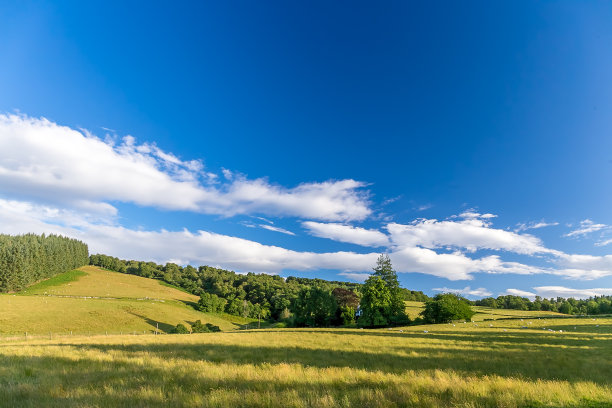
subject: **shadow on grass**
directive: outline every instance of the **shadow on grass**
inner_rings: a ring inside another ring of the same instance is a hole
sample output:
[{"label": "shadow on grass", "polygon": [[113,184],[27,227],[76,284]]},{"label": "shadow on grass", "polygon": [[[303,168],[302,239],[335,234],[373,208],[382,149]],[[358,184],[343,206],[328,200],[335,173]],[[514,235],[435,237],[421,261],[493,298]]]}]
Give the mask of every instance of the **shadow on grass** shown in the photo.
[{"label": "shadow on grass", "polygon": [[494,375],[532,380],[545,380],[588,381],[607,385],[612,375],[612,366],[609,362],[612,357],[612,341],[594,347],[570,349],[543,345],[539,348],[530,343],[520,347],[492,348],[486,349],[445,344],[441,349],[420,347],[411,349],[409,342],[404,348],[399,344],[389,344],[381,351],[376,348],[376,340],[370,343],[371,350],[363,351],[300,347],[262,346],[216,344],[212,335],[199,344],[172,343],[168,344],[125,345],[121,344],[72,344],[76,349],[91,349],[107,352],[113,351],[136,357],[145,353],[165,360],[175,358],[187,360],[237,364],[295,364],[320,368],[343,367],[397,374],[410,370],[451,370],[473,376]]},{"label": "shadow on grass", "polygon": [[[427,333],[420,331],[408,331],[400,332],[396,330],[391,331],[383,330],[356,330],[348,331],[328,329],[324,330],[312,329],[301,329],[297,330],[287,329],[278,330],[270,329],[265,332],[290,333],[315,333],[322,336],[329,334],[347,336],[346,335],[402,338],[407,339],[433,339],[444,341],[464,342],[473,345],[484,344],[492,347],[496,342],[503,346],[510,343],[520,346],[539,347],[562,346],[566,348],[581,348],[586,347],[607,350],[612,350],[612,336],[597,338],[585,337],[585,335],[612,334],[605,332],[600,333],[594,332],[591,325],[591,330],[587,332],[586,325],[584,333],[577,330],[572,333],[553,333],[540,329],[533,329],[523,332],[501,332],[497,331],[488,333],[484,331],[464,332],[435,330]],[[566,330],[568,326],[549,326],[552,328]],[[569,337],[573,334],[577,334],[582,338]]]},{"label": "shadow on grass", "polygon": [[132,311],[127,312],[143,320],[153,328],[152,332],[153,332],[158,329],[162,332],[166,333],[170,333],[175,327],[170,324],[148,318],[147,316],[141,315]]},{"label": "shadow on grass", "polygon": [[[0,406],[15,406],[80,407],[86,406],[139,407],[185,406],[194,404],[186,402],[194,395],[202,395],[205,401],[209,394],[214,394],[218,405],[226,404],[232,406],[286,406],[288,402],[285,398],[300,398],[309,405],[315,404],[318,397],[329,403],[329,395],[339,402],[335,405],[365,406],[373,404],[372,396],[376,396],[376,405],[405,406],[410,392],[417,392],[431,404],[438,406],[449,406],[469,402],[471,406],[494,407],[507,400],[509,396],[490,393],[479,395],[469,389],[455,390],[446,386],[438,386],[434,383],[410,390],[410,384],[386,382],[374,373],[370,377],[340,381],[330,381],[324,377],[305,379],[301,378],[270,380],[257,375],[255,379],[230,373],[222,376],[200,375],[194,370],[162,368],[148,364],[140,364],[124,361],[104,361],[94,358],[69,358],[45,356],[0,356]],[[246,363],[254,362],[242,353],[254,351],[238,346],[218,346],[211,350],[216,353],[242,354],[237,359]],[[162,348],[151,346],[141,348],[164,357],[168,347],[178,347],[174,344]],[[543,406],[537,401],[517,396],[518,406]],[[586,401],[574,406],[603,407],[606,402]],[[129,353],[134,347],[125,346],[113,348]],[[243,398],[248,391],[251,398],[266,396],[264,401]],[[189,353],[201,353],[201,346],[188,349]],[[291,350],[290,354],[302,355],[303,350]],[[94,347],[105,351],[111,346]],[[224,393],[227,399],[219,401],[219,396]],[[138,393],[143,390],[150,390],[144,395]],[[368,391],[371,399],[364,400],[367,396]]]}]

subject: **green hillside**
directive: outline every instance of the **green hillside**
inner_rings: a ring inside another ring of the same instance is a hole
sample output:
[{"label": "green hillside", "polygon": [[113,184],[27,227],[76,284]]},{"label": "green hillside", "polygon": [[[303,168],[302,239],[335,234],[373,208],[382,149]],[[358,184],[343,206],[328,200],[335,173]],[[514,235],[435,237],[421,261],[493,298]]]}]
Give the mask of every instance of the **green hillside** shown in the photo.
[{"label": "green hillside", "polygon": [[134,334],[153,333],[158,327],[160,332],[168,332],[178,323],[191,324],[197,320],[219,326],[223,330],[234,330],[248,321],[239,317],[203,313],[196,310],[191,306],[198,301],[198,297],[175,288],[164,285],[155,280],[103,270],[96,267],[87,266],[67,272],[36,284],[17,294],[0,294],[0,336],[15,335],[47,335],[51,333],[55,335],[80,334],[130,333]]}]

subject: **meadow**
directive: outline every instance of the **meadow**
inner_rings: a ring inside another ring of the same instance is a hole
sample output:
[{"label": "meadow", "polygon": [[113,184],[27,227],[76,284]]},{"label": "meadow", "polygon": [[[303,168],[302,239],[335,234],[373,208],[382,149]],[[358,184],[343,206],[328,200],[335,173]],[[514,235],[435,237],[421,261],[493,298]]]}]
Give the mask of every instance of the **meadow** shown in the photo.
[{"label": "meadow", "polygon": [[[192,295],[161,285],[156,281],[89,268],[54,278],[54,283],[41,282],[24,293],[0,296],[0,329],[9,334],[36,327],[42,335],[27,337],[17,335],[0,337],[0,407],[162,407],[349,407],[612,407],[612,318],[548,316],[533,312],[479,309],[479,320],[474,322],[381,329],[290,329],[241,330],[224,315],[201,314],[188,306]],[[221,325],[225,332],[187,335],[135,335],[126,328],[130,327],[150,333],[156,323],[189,322],[197,317]],[[44,335],[52,327],[62,327],[63,334]],[[409,313],[417,313],[423,304],[409,304]],[[503,320],[489,320],[493,314]],[[72,336],[65,331],[75,329]]]},{"label": "meadow", "polygon": [[479,324],[432,325],[389,330],[329,329],[277,329],[227,332],[214,334],[80,337],[56,340],[10,341],[0,344],[0,406],[96,407],[135,406],[147,407],[164,406],[196,407],[209,406],[341,407],[345,406],[484,407],[579,407],[606,407],[612,405],[612,319],[569,319],[510,320]]}]

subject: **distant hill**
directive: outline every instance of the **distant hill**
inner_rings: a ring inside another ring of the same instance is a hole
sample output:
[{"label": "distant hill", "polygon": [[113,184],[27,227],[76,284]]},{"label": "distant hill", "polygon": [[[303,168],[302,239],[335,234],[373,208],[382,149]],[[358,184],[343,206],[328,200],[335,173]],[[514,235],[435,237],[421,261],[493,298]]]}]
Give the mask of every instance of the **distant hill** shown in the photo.
[{"label": "distant hill", "polygon": [[168,332],[179,323],[190,325],[197,320],[219,326],[223,330],[233,330],[254,320],[221,314],[212,314],[199,312],[192,307],[198,297],[156,280],[107,271],[97,267],[87,266],[55,276],[36,284],[19,293],[0,295],[0,335],[22,335],[26,332],[33,334],[86,334],[153,333],[159,327],[160,332]]}]

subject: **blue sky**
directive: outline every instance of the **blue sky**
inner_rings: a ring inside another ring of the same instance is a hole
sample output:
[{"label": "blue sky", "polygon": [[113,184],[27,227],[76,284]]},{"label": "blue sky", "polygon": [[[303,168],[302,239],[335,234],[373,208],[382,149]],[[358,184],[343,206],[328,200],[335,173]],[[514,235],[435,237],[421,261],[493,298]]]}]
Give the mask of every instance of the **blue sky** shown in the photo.
[{"label": "blue sky", "polygon": [[612,172],[612,5],[607,2],[441,2],[436,4],[335,2],[243,2],[143,3],[137,2],[18,2],[0,5],[0,231],[6,233],[57,232],[87,240],[91,250],[124,258],[214,265],[232,269],[334,279],[364,280],[379,252],[389,252],[403,286],[433,294],[440,290],[458,290],[472,298],[505,293],[578,296],[612,292],[612,232],[610,176]]}]

